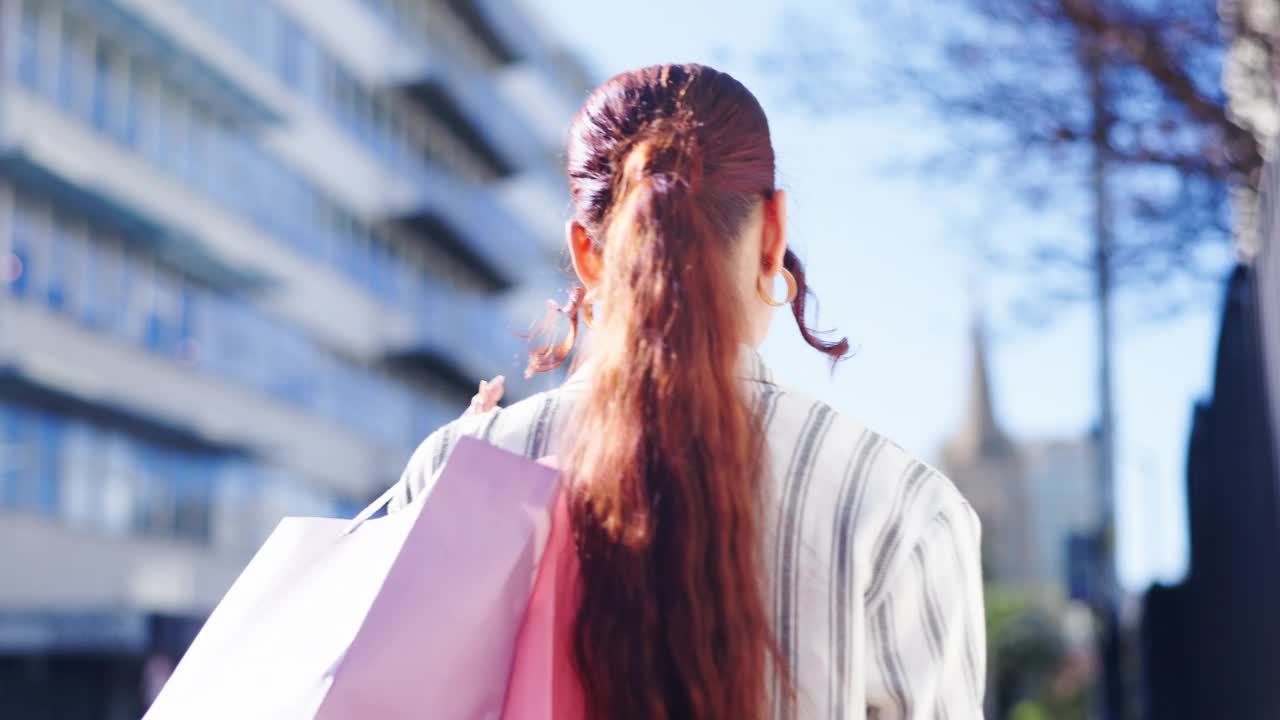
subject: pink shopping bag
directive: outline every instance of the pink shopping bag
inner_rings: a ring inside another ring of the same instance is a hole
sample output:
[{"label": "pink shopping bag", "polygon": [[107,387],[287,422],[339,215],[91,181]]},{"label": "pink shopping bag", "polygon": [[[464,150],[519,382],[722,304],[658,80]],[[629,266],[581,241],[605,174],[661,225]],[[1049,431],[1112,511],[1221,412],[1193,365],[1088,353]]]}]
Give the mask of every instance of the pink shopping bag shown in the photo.
[{"label": "pink shopping bag", "polygon": [[582,720],[584,713],[582,690],[573,661],[573,623],[581,592],[576,550],[573,541],[565,494],[561,493],[556,503],[552,528],[534,588],[518,638],[503,720]]},{"label": "pink shopping bag", "polygon": [[429,491],[408,507],[388,517],[362,521],[387,500],[386,496],[352,521],[287,517],[276,529],[215,610],[147,714],[146,720],[434,718],[441,720],[478,720],[501,717],[516,643],[550,531],[558,480],[555,470],[472,439],[461,439]]}]

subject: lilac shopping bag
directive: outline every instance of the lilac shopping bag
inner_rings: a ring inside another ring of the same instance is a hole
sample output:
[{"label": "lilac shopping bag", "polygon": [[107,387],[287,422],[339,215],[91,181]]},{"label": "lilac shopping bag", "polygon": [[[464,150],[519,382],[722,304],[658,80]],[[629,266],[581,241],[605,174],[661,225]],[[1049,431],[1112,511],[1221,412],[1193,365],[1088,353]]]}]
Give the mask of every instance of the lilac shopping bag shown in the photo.
[{"label": "lilac shopping bag", "polygon": [[514,648],[550,530],[559,474],[553,469],[469,438],[461,439],[428,493],[395,515],[364,521],[387,500],[386,495],[353,521],[291,517],[283,520],[216,608],[146,716],[146,720],[212,719],[331,720],[351,718],[436,718],[440,720],[481,720],[501,717]]}]

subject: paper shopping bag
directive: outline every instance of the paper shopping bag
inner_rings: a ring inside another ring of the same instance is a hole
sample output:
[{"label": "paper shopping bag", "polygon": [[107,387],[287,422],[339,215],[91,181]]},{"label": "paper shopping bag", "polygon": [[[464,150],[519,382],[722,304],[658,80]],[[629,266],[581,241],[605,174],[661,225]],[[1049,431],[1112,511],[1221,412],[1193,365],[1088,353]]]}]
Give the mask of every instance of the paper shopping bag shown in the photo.
[{"label": "paper shopping bag", "polygon": [[146,716],[147,720],[247,719],[294,720],[366,718],[431,718],[461,720],[500,718],[517,637],[549,533],[558,476],[555,470],[469,438],[462,438],[429,490],[411,505],[387,517],[356,523],[330,519],[288,518],[283,520],[216,608]]},{"label": "paper shopping bag", "polygon": [[555,504],[554,520],[535,585],[516,644],[515,656],[502,720],[581,720],[585,716],[582,689],[573,658],[573,627],[581,592],[578,558],[572,535],[566,495],[562,492]]}]

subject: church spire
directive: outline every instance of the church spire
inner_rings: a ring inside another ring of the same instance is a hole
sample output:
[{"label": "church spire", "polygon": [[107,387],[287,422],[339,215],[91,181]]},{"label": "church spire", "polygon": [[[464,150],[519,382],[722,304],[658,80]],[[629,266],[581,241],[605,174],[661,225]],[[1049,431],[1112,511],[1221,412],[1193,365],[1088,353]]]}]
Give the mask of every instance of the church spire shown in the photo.
[{"label": "church spire", "polygon": [[981,435],[986,436],[1003,435],[996,422],[994,413],[987,356],[986,333],[981,317],[976,317],[971,330],[972,368],[967,424],[978,429]]},{"label": "church spire", "polygon": [[971,371],[968,404],[964,423],[947,447],[948,454],[952,461],[964,462],[1006,453],[1012,450],[1012,443],[999,425],[995,416],[987,354],[987,340],[985,328],[980,313],[975,313],[971,331]]}]

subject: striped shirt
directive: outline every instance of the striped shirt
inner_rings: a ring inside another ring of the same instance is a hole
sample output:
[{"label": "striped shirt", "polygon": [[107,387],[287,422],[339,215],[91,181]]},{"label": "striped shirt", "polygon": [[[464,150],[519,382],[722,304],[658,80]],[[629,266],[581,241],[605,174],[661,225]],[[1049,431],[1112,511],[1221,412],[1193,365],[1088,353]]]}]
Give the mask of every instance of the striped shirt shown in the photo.
[{"label": "striped shirt", "polygon": [[[826,405],[780,385],[756,352],[744,352],[739,374],[763,414],[767,440],[766,533],[767,584],[777,637],[796,686],[796,719],[803,720],[854,718],[967,720],[981,717],[985,676],[985,635],[979,552],[980,526],[976,515],[947,478],[877,434],[836,413]],[[422,493],[460,436],[474,436],[533,459],[557,453],[557,439],[575,403],[589,391],[589,371],[584,367],[558,389],[485,414],[463,418],[433,433],[415,452],[393,496],[393,511]],[[774,718],[784,718],[786,709],[776,700]]]}]

